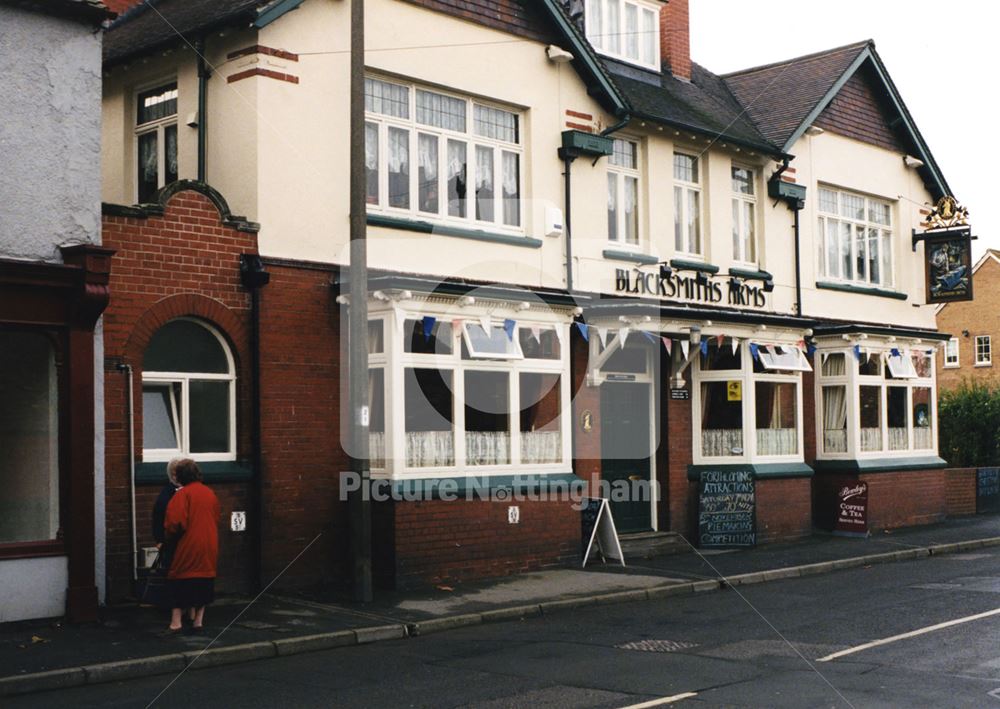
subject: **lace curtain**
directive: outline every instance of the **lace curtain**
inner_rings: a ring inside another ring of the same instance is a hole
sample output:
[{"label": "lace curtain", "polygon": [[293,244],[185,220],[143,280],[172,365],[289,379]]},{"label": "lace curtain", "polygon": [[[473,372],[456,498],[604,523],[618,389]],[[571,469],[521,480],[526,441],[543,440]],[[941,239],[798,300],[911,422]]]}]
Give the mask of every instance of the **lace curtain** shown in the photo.
[{"label": "lace curtain", "polygon": [[466,446],[466,463],[471,466],[484,465],[500,465],[510,463],[510,434],[505,431],[495,432],[480,431],[476,432],[466,432],[465,436]]},{"label": "lace curtain", "polygon": [[823,407],[824,435],[823,448],[826,453],[847,452],[847,443],[846,420],[847,415],[846,400],[846,387],[842,386],[823,388]]},{"label": "lace curtain", "polygon": [[541,464],[562,462],[562,442],[561,431],[533,431],[521,433],[521,458],[523,464]]},{"label": "lace curtain", "polygon": [[422,431],[422,432],[406,432],[406,465],[412,467],[434,467],[454,465],[454,437],[452,431]]},{"label": "lace curtain", "polygon": [[707,457],[712,456],[718,457],[738,455],[743,453],[734,453],[734,449],[743,450],[743,431],[739,429],[714,429],[702,431],[702,454]]},{"label": "lace curtain", "polygon": [[437,140],[434,136],[420,135],[418,141],[419,165],[421,172],[421,180],[427,181],[432,180],[436,180],[438,172],[438,145]]}]

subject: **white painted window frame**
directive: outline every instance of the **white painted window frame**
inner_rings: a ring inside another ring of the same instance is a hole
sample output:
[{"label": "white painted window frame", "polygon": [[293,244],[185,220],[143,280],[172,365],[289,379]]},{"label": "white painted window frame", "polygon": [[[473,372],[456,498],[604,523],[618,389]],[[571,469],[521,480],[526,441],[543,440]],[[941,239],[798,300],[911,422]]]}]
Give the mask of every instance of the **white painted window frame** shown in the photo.
[{"label": "white painted window frame", "polygon": [[[817,250],[818,263],[817,270],[822,280],[854,285],[890,289],[895,281],[895,268],[896,264],[894,230],[894,203],[891,201],[821,183],[818,186],[816,201],[818,219]],[[850,259],[855,272],[853,278],[847,278],[840,272],[842,249],[842,244],[838,235],[838,257],[836,273],[832,271],[829,259],[829,238],[828,223],[849,225],[851,229],[850,250]],[[879,230],[879,265],[880,277],[878,281],[872,281],[870,263],[868,259],[870,239],[868,232],[871,228]],[[864,200],[866,217],[863,221],[843,216],[840,213],[844,196],[850,196]],[[858,227],[865,229],[865,279],[858,278],[856,273],[857,253],[857,241],[854,235]],[[872,204],[888,207],[890,225],[884,225],[869,220],[870,208]],[[836,194],[837,210],[836,214],[824,212],[819,193],[820,189]],[[889,265],[887,269],[883,247],[888,242]]]},{"label": "white painted window frame", "polygon": [[[943,368],[950,369],[960,367],[960,344],[957,337],[952,337],[947,342],[943,351]],[[948,351],[953,347],[953,351]]]},{"label": "white painted window frame", "polygon": [[[733,259],[736,263],[756,268],[759,250],[758,237],[760,220],[758,216],[757,201],[758,186],[757,182],[758,171],[750,165],[734,162],[731,166],[731,174],[733,169],[741,169],[749,171],[752,194],[741,193],[732,188],[732,204],[738,206],[737,213],[733,218],[732,229],[737,242],[733,244]],[[751,217],[749,224],[744,218],[744,205],[750,205]],[[729,185],[732,187],[732,173]]]},{"label": "white painted window frame", "polygon": [[[642,176],[642,152],[643,144],[639,139],[629,136],[623,136],[615,139],[616,144],[619,141],[630,144],[635,150],[635,168],[629,168],[616,163],[611,155],[607,161],[607,172],[609,177],[615,179],[616,201],[618,208],[616,228],[618,233],[614,238],[608,233],[608,244],[632,250],[641,250],[644,241],[643,234],[643,211],[642,207],[644,187]],[[625,184],[627,178],[634,179],[636,184],[636,240],[632,242],[625,240],[627,217],[626,219],[624,206]],[[607,187],[610,190],[610,178]]]},{"label": "white painted window frame", "polygon": [[974,344],[975,350],[975,367],[992,367],[992,356],[991,335],[976,335]]},{"label": "white painted window frame", "polygon": [[[179,446],[174,449],[153,449],[143,448],[143,462],[165,462],[177,456],[184,456],[200,462],[231,461],[236,460],[236,380],[235,363],[229,345],[216,329],[204,321],[194,318],[179,318],[195,323],[210,332],[217,340],[225,353],[228,371],[221,374],[160,371],[142,371],[142,386],[150,385],[165,387],[181,384],[180,402],[175,401],[172,392],[170,398]],[[229,439],[228,450],[210,453],[190,453],[190,407],[189,390],[191,381],[221,381],[228,382],[229,429],[228,434]]]},{"label": "white painted window frame", "polygon": [[179,109],[179,90],[177,78],[173,77],[142,85],[134,91],[132,118],[134,125],[133,144],[132,148],[133,156],[132,164],[133,200],[139,202],[138,165],[140,152],[139,147],[140,138],[144,135],[155,132],[157,139],[157,189],[165,187],[166,165],[166,150],[165,129],[169,126],[178,126],[177,141],[178,154],[180,149],[180,134],[177,113],[152,121],[138,124],[139,95],[148,91],[173,84],[175,87],[174,92],[178,94],[178,111]]},{"label": "white painted window frame", "polygon": [[[623,62],[658,72],[661,70],[660,30],[660,20],[661,4],[650,0],[617,0],[618,13],[617,36],[613,37],[610,31],[613,8],[611,0],[587,0],[584,14],[585,32],[588,40],[598,53]],[[626,28],[626,6],[635,6],[637,13],[637,52],[635,57],[629,55],[626,48],[628,43],[629,34]],[[642,58],[644,37],[643,22],[644,13],[652,13],[652,61],[646,61]],[[596,11],[601,14],[598,22],[594,22],[590,19]],[[617,40],[617,49],[610,46]]]},{"label": "white painted window frame", "polygon": [[[673,244],[675,252],[679,256],[700,260],[705,259],[707,250],[705,234],[705,192],[702,187],[704,179],[704,155],[681,149],[674,149],[671,158],[671,176],[674,190],[672,195],[674,216],[674,237]],[[673,155],[682,155],[695,161],[698,180],[694,183],[676,177],[674,172]],[[689,193],[698,193],[698,228],[697,233],[698,249],[692,248],[688,226],[691,218],[688,207],[690,201],[688,197]],[[676,222],[679,216],[683,227],[681,246],[677,244]],[[679,189],[683,197],[680,204],[681,212],[677,214],[678,205],[675,192]]]}]

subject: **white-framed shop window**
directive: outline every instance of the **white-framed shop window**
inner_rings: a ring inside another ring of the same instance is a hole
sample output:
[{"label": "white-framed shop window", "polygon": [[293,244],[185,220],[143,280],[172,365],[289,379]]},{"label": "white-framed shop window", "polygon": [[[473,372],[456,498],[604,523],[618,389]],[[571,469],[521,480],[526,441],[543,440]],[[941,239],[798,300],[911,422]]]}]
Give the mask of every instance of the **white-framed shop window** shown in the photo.
[{"label": "white-framed shop window", "polygon": [[191,318],[180,318],[163,325],[152,337],[143,357],[142,390],[143,460],[147,462],[165,461],[181,454],[200,461],[236,460],[235,383],[236,379],[234,361],[228,345],[219,332],[205,322]]},{"label": "white-framed shop window", "polygon": [[587,0],[584,15],[586,35],[591,44],[599,53],[656,71],[660,71],[660,28],[659,21],[660,3],[647,0]]},{"label": "white-framed shop window", "polygon": [[889,202],[842,190],[821,186],[818,191],[818,240],[819,272],[822,279],[890,288],[893,284],[893,207]]},{"label": "white-framed shop window", "polygon": [[733,164],[731,168],[733,260],[750,265],[756,265],[757,241],[756,218],[756,186],[755,171],[749,167]]},{"label": "white-framed shop window", "polygon": [[630,246],[639,246],[640,212],[639,206],[640,192],[639,143],[634,140],[618,138],[614,140],[614,148],[607,165],[608,197],[608,237],[609,241]]},{"label": "white-framed shop window", "polygon": [[959,341],[957,337],[952,337],[945,343],[943,359],[944,357],[944,368],[955,368],[960,366]]},{"label": "white-framed shop window", "polygon": [[679,254],[701,257],[703,253],[702,244],[702,198],[700,157],[676,151],[673,156],[674,233],[675,249]]},{"label": "white-framed shop window", "polygon": [[991,366],[992,361],[991,346],[991,336],[987,335],[977,335],[975,338],[975,366],[980,367]]},{"label": "white-framed shop window", "polygon": [[818,362],[816,382],[818,457],[830,459],[902,456],[935,452],[936,383],[934,377],[933,352],[924,345],[911,349],[882,344],[855,348],[821,348],[816,355]]},{"label": "white-framed shop window", "polygon": [[[718,342],[714,339],[697,355],[693,389],[694,463],[794,462],[803,460],[802,393],[800,362],[808,363],[797,345],[741,341],[734,350],[731,341]],[[773,364],[797,368],[775,369],[764,365],[765,358]]]},{"label": "white-framed shop window", "polygon": [[151,202],[157,191],[164,186],[178,179],[178,146],[177,109],[178,95],[177,82],[173,81],[138,91],[135,96],[136,113],[134,153],[136,157],[136,200],[140,203]]},{"label": "white-framed shop window", "polygon": [[569,317],[521,318],[518,312],[492,317],[462,309],[459,315],[444,305],[415,305],[403,314],[371,312],[369,343],[370,442],[372,469],[380,476],[398,478],[564,472],[571,466],[569,396]]},{"label": "white-framed shop window", "polygon": [[462,96],[405,82],[369,77],[365,79],[366,120],[365,129],[366,198],[369,212],[407,218],[436,220],[466,227],[491,227],[523,234],[522,204],[524,147],[521,112]]}]

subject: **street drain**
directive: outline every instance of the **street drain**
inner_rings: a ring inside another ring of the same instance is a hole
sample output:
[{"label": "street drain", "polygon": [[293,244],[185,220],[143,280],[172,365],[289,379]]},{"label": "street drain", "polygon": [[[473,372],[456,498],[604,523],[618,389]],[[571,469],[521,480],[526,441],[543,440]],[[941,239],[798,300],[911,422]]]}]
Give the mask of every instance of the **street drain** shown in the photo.
[{"label": "street drain", "polygon": [[648,652],[654,652],[667,653],[697,647],[697,644],[680,641],[664,640],[640,640],[614,646],[619,649]]}]

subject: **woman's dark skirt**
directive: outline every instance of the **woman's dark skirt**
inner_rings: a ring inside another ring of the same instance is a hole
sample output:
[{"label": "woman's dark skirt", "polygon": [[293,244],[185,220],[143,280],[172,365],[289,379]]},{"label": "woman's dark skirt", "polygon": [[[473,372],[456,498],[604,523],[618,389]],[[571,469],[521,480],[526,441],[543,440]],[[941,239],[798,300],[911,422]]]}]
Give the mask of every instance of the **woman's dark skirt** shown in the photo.
[{"label": "woman's dark skirt", "polygon": [[167,585],[173,608],[199,608],[211,604],[214,599],[214,578],[189,578],[185,579],[168,579]]}]

